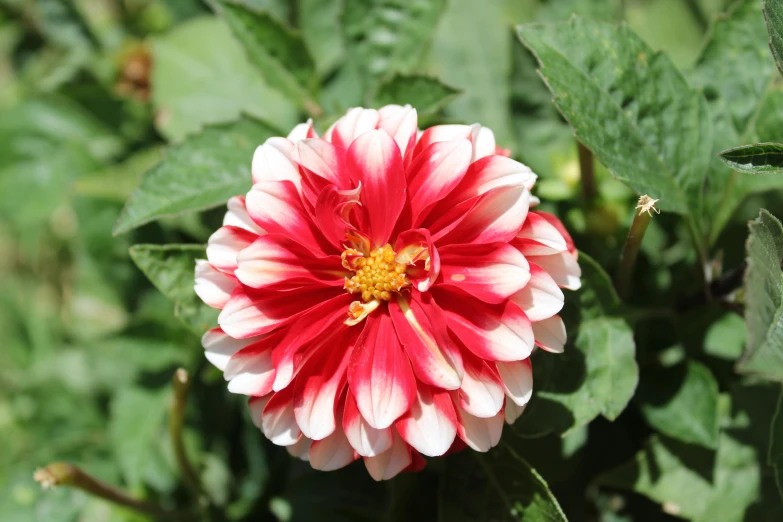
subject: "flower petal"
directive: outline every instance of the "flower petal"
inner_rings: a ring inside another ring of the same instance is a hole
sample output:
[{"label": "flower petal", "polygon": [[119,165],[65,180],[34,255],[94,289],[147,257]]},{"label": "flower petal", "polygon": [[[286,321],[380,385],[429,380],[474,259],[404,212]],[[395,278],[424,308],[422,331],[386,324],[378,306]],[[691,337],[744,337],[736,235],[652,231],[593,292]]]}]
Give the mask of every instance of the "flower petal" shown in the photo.
[{"label": "flower petal", "polygon": [[475,124],[471,126],[471,140],[473,147],[471,162],[474,162],[487,156],[494,155],[496,150],[496,144],[494,134],[488,127],[484,127],[479,124]]},{"label": "flower petal", "polygon": [[494,416],[487,418],[479,418],[468,413],[455,403],[455,408],[458,420],[457,431],[460,438],[471,448],[480,452],[486,452],[497,445],[500,439],[502,432],[504,420],[504,411],[499,411]]},{"label": "flower petal", "polygon": [[513,425],[516,420],[522,415],[527,405],[519,406],[509,397],[506,401],[504,409],[506,424]]},{"label": "flower petal", "polygon": [[499,374],[504,385],[507,396],[519,406],[525,406],[529,401],[532,395],[533,385],[533,380],[532,365],[530,359],[525,359],[520,361],[504,362],[497,362],[496,364]]},{"label": "flower petal", "polygon": [[308,119],[307,122],[298,124],[294,127],[286,138],[294,143],[296,143],[301,140],[306,139],[318,137],[313,128],[313,123],[312,119]]},{"label": "flower petal", "polygon": [[423,131],[417,142],[413,152],[410,156],[410,159],[406,156],[406,165],[420,154],[432,144],[438,142],[450,141],[470,137],[471,127],[467,125],[457,124],[448,124],[444,125],[439,125],[430,127]]},{"label": "flower petal", "polygon": [[538,346],[547,351],[555,353],[562,353],[567,339],[566,329],[562,319],[557,315],[554,316],[532,324],[535,337],[535,341]]},{"label": "flower petal", "polygon": [[442,199],[457,186],[465,174],[470,163],[471,145],[465,138],[451,141],[434,143],[419,154],[407,171],[408,193],[413,226],[417,226],[426,216],[435,204]]},{"label": "flower petal", "polygon": [[309,455],[310,464],[315,469],[323,471],[331,471],[339,469],[346,466],[358,458],[358,454],[354,450],[342,429],[338,428],[329,436],[321,440],[314,440],[310,446]]},{"label": "flower petal", "polygon": [[550,213],[541,211],[538,211],[537,214],[549,222],[561,235],[565,240],[568,251],[576,255],[576,248],[572,238],[563,224],[557,217]]},{"label": "flower petal", "polygon": [[434,457],[443,455],[449,448],[454,440],[457,430],[457,419],[452,402],[447,391],[442,390],[419,383],[417,396],[410,409],[395,425],[401,437],[415,449],[424,455]]},{"label": "flower petal", "polygon": [[[347,382],[346,372],[351,356],[352,348],[336,351],[329,345],[320,348],[307,362],[294,381],[295,392],[294,411],[297,422],[304,435],[316,441],[323,439],[333,433],[337,426],[336,412],[338,399]],[[355,330],[344,325],[336,338],[345,342],[346,346],[352,347],[356,339]]]},{"label": "flower petal", "polygon": [[350,444],[359,455],[366,457],[371,457],[376,456],[391,448],[393,440],[393,430],[389,427],[382,429],[373,428],[361,415],[352,392],[346,394],[345,407],[342,422],[343,429]]},{"label": "flower petal", "polygon": [[208,330],[202,337],[202,345],[205,350],[205,355],[208,361],[223,372],[231,357],[243,348],[257,342],[262,337],[256,337],[244,339],[235,339],[225,333],[220,327]]},{"label": "flower petal", "polygon": [[345,277],[352,275],[342,267],[340,255],[317,256],[302,245],[282,234],[268,234],[258,238],[253,244],[243,250],[237,259],[238,267],[235,272],[236,277],[244,284],[252,288],[262,288],[281,283],[317,283],[322,285],[343,287]]},{"label": "flower petal", "polygon": [[524,287],[530,279],[529,264],[523,255],[515,248],[507,244],[497,243],[486,245],[449,245],[439,249],[442,279],[441,284],[455,287],[488,303],[500,303]]},{"label": "flower petal", "polygon": [[272,137],[256,149],[252,161],[252,180],[254,184],[267,181],[281,181],[286,180],[292,182],[299,191],[301,184],[301,176],[297,167],[292,158],[294,143],[286,138]]},{"label": "flower petal", "polygon": [[233,291],[237,287],[237,283],[235,279],[218,270],[205,260],[196,260],[194,291],[206,304],[214,308],[220,309],[224,308],[229,301]]},{"label": "flower petal", "polygon": [[256,234],[261,235],[266,232],[255,223],[249,215],[246,206],[246,200],[244,196],[236,196],[229,199],[227,204],[228,210],[223,219],[223,226],[233,226],[245,229]]},{"label": "flower petal", "polygon": [[475,298],[438,288],[437,292],[433,292],[437,301],[441,305],[448,322],[448,327],[470,351],[480,358],[498,361],[513,361],[528,358],[534,347],[534,336],[530,320],[518,306],[508,301],[494,305],[485,303]]},{"label": "flower petal", "polygon": [[540,265],[530,262],[530,280],[527,285],[509,298],[525,311],[526,315],[534,322],[540,321],[553,316],[561,310],[564,304],[564,295],[553,278]]},{"label": "flower petal", "polygon": [[268,233],[277,233],[285,235],[303,245],[315,253],[323,253],[323,247],[326,243],[302,204],[301,199],[294,185],[289,181],[266,181],[255,184],[247,196],[247,209],[252,219]]},{"label": "flower petal", "polygon": [[411,448],[400,436],[394,429],[394,434],[392,447],[386,451],[374,457],[365,457],[364,461],[366,468],[374,480],[378,481],[391,479],[411,465],[412,461]]},{"label": "flower petal", "polygon": [[397,253],[396,262],[412,266],[406,271],[407,279],[421,292],[425,292],[435,283],[440,272],[440,259],[439,254],[433,243],[429,232],[425,229],[406,230],[398,235],[395,249]]},{"label": "flower petal", "polygon": [[232,294],[218,318],[218,324],[226,333],[235,338],[245,338],[266,333],[295,320],[301,314],[318,304],[340,295],[346,295],[341,288],[305,286],[286,290],[269,290],[259,291],[245,287],[238,287]]},{"label": "flower petal", "polygon": [[463,351],[463,356],[465,371],[459,393],[459,407],[474,417],[489,418],[495,416],[502,408],[505,395],[503,384],[496,370],[486,361]]},{"label": "flower petal", "polygon": [[216,268],[223,271],[232,272],[237,268],[237,257],[240,252],[256,240],[259,236],[258,234],[236,226],[223,226],[210,236],[206,252],[210,264]]},{"label": "flower petal", "polygon": [[529,212],[526,220],[522,228],[511,244],[518,248],[525,256],[541,255],[549,255],[564,252],[568,249],[565,239],[556,227],[551,224],[540,212]]},{"label": "flower petal", "polygon": [[380,118],[377,110],[370,109],[356,108],[348,109],[348,112],[336,122],[332,126],[323,137],[328,141],[343,149],[347,150],[353,141],[368,131],[376,128]]},{"label": "flower petal", "polygon": [[367,220],[369,236],[374,247],[380,247],[388,242],[405,202],[405,177],[399,148],[391,137],[384,130],[372,130],[363,134],[353,142],[348,150],[346,163],[349,174],[354,185],[362,184],[360,199]]},{"label": "flower petal", "polygon": [[348,378],[351,391],[355,397],[359,411],[370,426],[376,429],[388,428],[409,408],[416,395],[416,382],[409,360],[403,350],[390,316],[387,311],[383,310],[367,318],[367,323],[354,348],[348,373]]},{"label": "flower petal", "polygon": [[286,445],[286,449],[291,456],[298,458],[303,461],[308,462],[309,460],[309,452],[311,445],[313,441],[305,436],[301,436],[299,440],[294,444],[287,446]]},{"label": "flower petal", "polygon": [[315,204],[318,196],[325,187],[332,185],[339,189],[349,189],[350,181],[345,168],[345,151],[323,139],[307,139],[296,144],[293,153],[293,159],[301,167],[303,175],[303,193],[311,203]]},{"label": "flower petal", "polygon": [[275,375],[275,371],[272,362],[272,350],[280,341],[285,334],[285,329],[281,329],[256,339],[256,341],[235,353],[228,362],[224,370],[224,378],[229,381],[228,390],[233,393],[255,396],[263,396],[272,392],[272,385]]},{"label": "flower petal", "polygon": [[294,416],[293,389],[289,388],[278,393],[274,393],[262,409],[260,416],[257,408],[253,408],[254,402],[251,398],[250,404],[253,415],[254,423],[261,428],[265,436],[274,444],[282,446],[288,446],[296,443],[302,434]]},{"label": "flower petal", "polygon": [[529,261],[538,265],[546,271],[554,280],[559,286],[571,290],[578,290],[581,286],[581,268],[578,263],[575,255],[570,252],[561,252],[563,253],[543,256],[529,256]]},{"label": "flower petal", "polygon": [[528,167],[521,163],[505,157],[492,155],[472,163],[460,183],[437,208],[440,213],[462,202],[486,193],[491,190],[501,187],[522,186],[530,190],[535,182],[536,177]]},{"label": "flower petal", "polygon": [[398,295],[396,300],[389,304],[389,310],[398,336],[403,345],[416,377],[425,383],[444,389],[451,390],[459,388],[463,371],[462,360],[458,350],[448,335],[444,314],[428,294],[414,292],[412,296]]},{"label": "flower petal", "polygon": [[383,130],[393,137],[399,148],[402,156],[404,157],[407,150],[414,145],[417,133],[417,110],[409,105],[404,106],[394,105],[387,105],[378,110],[379,117],[378,128]]},{"label": "flower petal", "polygon": [[335,185],[329,185],[320,192],[315,204],[315,213],[317,225],[327,240],[338,250],[342,250],[346,242],[347,231],[356,229],[350,221],[351,211],[359,202],[361,187],[349,190],[339,190]]}]

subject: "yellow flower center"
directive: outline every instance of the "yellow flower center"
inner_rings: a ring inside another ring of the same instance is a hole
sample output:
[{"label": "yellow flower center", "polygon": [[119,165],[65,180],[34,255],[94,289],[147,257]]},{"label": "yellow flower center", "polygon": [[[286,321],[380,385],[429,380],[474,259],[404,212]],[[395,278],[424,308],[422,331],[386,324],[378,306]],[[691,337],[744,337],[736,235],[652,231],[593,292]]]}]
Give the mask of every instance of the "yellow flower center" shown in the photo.
[{"label": "yellow flower center", "polygon": [[367,302],[374,300],[390,300],[393,292],[397,292],[410,285],[405,275],[407,269],[406,265],[396,262],[396,254],[391,246],[387,244],[370,252],[369,256],[365,256],[359,251],[352,249],[348,249],[343,252],[342,257],[344,267],[355,272],[355,275],[350,278],[346,278],[344,288],[350,293],[360,293],[362,301]]}]

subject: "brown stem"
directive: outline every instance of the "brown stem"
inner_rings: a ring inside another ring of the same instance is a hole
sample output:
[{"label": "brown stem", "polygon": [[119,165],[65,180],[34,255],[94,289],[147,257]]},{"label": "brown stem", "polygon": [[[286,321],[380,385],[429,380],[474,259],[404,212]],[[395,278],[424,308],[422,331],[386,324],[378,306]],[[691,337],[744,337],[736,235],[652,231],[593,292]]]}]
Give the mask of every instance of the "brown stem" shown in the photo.
[{"label": "brown stem", "polygon": [[636,208],[639,212],[635,214],[633,222],[629,231],[621,257],[619,266],[615,281],[617,291],[621,298],[626,299],[631,286],[631,279],[642,241],[647,228],[652,218],[652,210],[658,211],[654,206],[656,201],[645,195],[640,198]]},{"label": "brown stem", "polygon": [[591,151],[584,146],[581,142],[577,142],[578,146],[578,152],[580,168],[580,176],[583,196],[586,202],[592,201],[597,195],[594,172],[594,159]]},{"label": "brown stem", "polygon": [[179,367],[174,374],[172,379],[173,395],[170,409],[169,422],[169,433],[176,460],[181,471],[183,479],[196,498],[202,497],[203,491],[198,475],[189,461],[184,445],[182,434],[185,407],[190,383],[189,373],[184,369]]},{"label": "brown stem", "polygon": [[170,521],[181,521],[193,519],[193,514],[185,512],[168,510],[151,502],[131,497],[126,493],[91,476],[79,468],[71,464],[63,462],[55,462],[35,471],[33,478],[45,488],[50,488],[55,486],[64,485],[76,488],[108,501],[154,517],[161,520]]}]

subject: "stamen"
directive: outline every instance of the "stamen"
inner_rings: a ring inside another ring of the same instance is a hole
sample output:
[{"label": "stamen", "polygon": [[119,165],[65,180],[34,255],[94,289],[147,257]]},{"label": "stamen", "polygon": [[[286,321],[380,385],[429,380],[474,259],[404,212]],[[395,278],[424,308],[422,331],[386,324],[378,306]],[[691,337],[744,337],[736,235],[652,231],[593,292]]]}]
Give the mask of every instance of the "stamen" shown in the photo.
[{"label": "stamen", "polygon": [[344,287],[350,294],[357,293],[361,294],[361,299],[366,303],[376,300],[390,300],[393,292],[398,292],[410,284],[405,275],[407,267],[395,260],[396,255],[391,246],[387,244],[370,252],[369,256],[365,257],[359,252],[353,249],[348,249],[342,253],[343,265],[356,273],[353,277],[345,279]]}]

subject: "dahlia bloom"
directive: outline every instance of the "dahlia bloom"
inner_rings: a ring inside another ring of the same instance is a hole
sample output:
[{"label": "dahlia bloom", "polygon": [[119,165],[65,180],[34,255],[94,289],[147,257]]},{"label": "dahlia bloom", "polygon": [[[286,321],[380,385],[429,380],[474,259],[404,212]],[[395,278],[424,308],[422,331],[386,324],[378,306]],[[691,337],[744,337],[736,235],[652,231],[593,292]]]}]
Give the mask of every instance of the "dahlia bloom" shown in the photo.
[{"label": "dahlia bloom", "polygon": [[536,346],[550,352],[562,352],[567,333],[558,314],[565,301],[561,288],[576,289],[581,285],[576,249],[561,222],[549,213],[528,210],[538,200],[529,193],[537,178],[528,167],[507,157],[507,152],[496,147],[492,131],[479,125],[440,125],[419,132],[416,111],[410,107],[386,106],[379,110],[352,108],[319,139],[310,123],[298,125],[287,138],[271,138],[257,149],[252,161],[252,188],[247,195],[231,198],[223,225],[209,240],[206,260],[197,261],[195,290],[206,303],[221,310],[218,325],[202,337],[207,358],[223,372],[231,392],[249,395],[253,420],[268,438],[322,471],[341,468],[361,456],[371,476],[378,481],[424,466],[422,455],[434,457],[465,445],[483,452],[498,444],[504,421],[512,423],[520,416],[532,394],[532,370],[529,356]]}]

